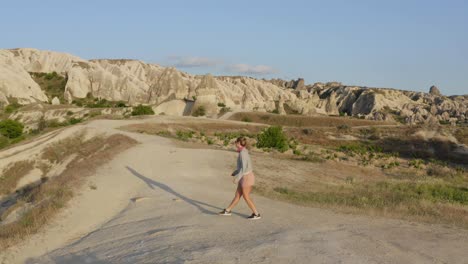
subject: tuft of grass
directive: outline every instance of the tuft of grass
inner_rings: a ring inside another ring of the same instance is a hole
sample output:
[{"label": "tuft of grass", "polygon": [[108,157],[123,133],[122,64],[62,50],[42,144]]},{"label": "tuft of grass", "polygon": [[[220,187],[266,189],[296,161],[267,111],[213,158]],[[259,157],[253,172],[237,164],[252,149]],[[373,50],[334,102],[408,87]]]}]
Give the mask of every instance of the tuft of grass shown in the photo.
[{"label": "tuft of grass", "polygon": [[0,179],[0,194],[7,195],[14,191],[19,180],[33,169],[34,162],[29,160],[25,160],[23,161],[19,161],[11,164],[3,170]]},{"label": "tuft of grass", "polygon": [[337,126],[338,131],[342,132],[346,132],[350,130],[350,126],[346,124],[342,124]]},{"label": "tuft of grass", "polygon": [[[85,134],[81,132],[81,134],[58,141],[51,144],[46,147],[42,153],[41,158],[47,160],[52,163],[59,163],[61,162],[73,153],[77,152],[84,143]],[[93,140],[98,141],[99,139],[95,137]]]},{"label": "tuft of grass", "polygon": [[302,159],[302,160],[315,163],[323,163],[325,161],[320,155],[316,154],[313,152],[309,152],[309,153],[303,156]]}]

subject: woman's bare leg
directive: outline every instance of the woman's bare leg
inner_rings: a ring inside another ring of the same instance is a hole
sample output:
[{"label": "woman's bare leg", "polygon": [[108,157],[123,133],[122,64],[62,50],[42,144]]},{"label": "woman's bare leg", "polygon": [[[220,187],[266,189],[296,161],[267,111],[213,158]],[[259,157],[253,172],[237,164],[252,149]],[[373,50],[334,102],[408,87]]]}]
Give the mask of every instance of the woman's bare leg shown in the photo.
[{"label": "woman's bare leg", "polygon": [[230,211],[236,206],[240,199],[243,194],[243,192],[241,186],[238,186],[237,190],[236,191],[235,196],[232,201],[230,205],[225,209],[229,211]]},{"label": "woman's bare leg", "polygon": [[243,187],[242,189],[243,197],[249,207],[253,212],[254,214],[258,215],[258,212],[250,196],[250,193],[252,189],[252,186],[247,186],[249,187]]}]

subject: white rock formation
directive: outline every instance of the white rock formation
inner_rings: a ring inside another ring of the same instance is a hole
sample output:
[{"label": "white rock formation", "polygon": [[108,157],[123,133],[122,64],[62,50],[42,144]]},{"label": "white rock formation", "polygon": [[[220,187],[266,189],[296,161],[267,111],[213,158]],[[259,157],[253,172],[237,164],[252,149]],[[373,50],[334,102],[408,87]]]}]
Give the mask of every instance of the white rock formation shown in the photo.
[{"label": "white rock formation", "polygon": [[114,101],[122,100],[131,105],[142,104],[151,104],[157,113],[173,114],[178,115],[187,111],[187,101],[196,98],[193,109],[203,105],[208,115],[216,115],[220,108],[216,105],[222,103],[234,110],[249,110],[268,111],[277,110],[283,114],[290,111],[308,115],[316,114],[337,115],[342,114],[363,116],[368,119],[391,120],[393,115],[399,115],[412,123],[434,122],[435,119],[448,122],[465,122],[468,112],[468,96],[447,97],[442,95],[438,89],[431,87],[431,93],[412,92],[390,89],[367,88],[343,85],[337,82],[319,83],[312,85],[305,85],[302,79],[295,81],[271,80],[259,80],[248,77],[220,76],[195,76],[181,72],[174,68],[166,68],[153,64],[149,64],[136,60],[85,60],[69,54],[31,49],[16,49],[12,50],[0,50],[0,103],[8,103],[10,98],[17,98],[20,103],[31,103],[37,101],[48,101],[47,97],[30,76],[29,72],[56,72],[66,75],[68,79],[63,97],[70,103],[75,98],[83,98],[89,95]]},{"label": "white rock formation", "polygon": [[59,105],[60,103],[60,101],[58,97],[54,97],[51,102],[52,105]]}]

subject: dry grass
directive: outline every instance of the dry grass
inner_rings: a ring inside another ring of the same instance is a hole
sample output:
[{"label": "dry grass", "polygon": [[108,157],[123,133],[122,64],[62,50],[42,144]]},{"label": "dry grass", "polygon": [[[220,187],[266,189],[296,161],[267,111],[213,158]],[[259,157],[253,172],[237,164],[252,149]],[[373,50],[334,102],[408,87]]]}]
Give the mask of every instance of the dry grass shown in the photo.
[{"label": "dry grass", "polygon": [[261,123],[271,125],[275,125],[297,127],[336,127],[342,125],[346,125],[351,127],[358,126],[392,125],[396,123],[365,120],[347,117],[314,116],[290,115],[281,115],[268,113],[250,112],[242,112],[240,113],[236,113],[232,116],[231,116],[230,120],[242,121],[243,120],[249,120],[255,123]]},{"label": "dry grass", "polygon": [[19,161],[9,165],[8,167],[4,169],[0,178],[0,195],[7,195],[14,191],[17,184],[19,180],[33,169],[34,162],[29,160],[25,160],[23,161]]},{"label": "dry grass", "polygon": [[[434,223],[441,223],[468,228],[468,175],[463,167],[433,159],[421,160],[421,164],[416,167],[412,165],[414,154],[424,154],[429,149],[436,149],[440,154],[449,153],[443,149],[451,144],[431,140],[421,141],[413,136],[421,127],[400,126],[396,127],[364,126],[352,127],[347,123],[344,127],[284,127],[287,136],[294,138],[303,144],[294,148],[294,154],[264,153],[252,152],[257,178],[256,191],[262,195],[272,198],[308,206],[331,208],[339,211],[404,219]],[[250,123],[244,123],[240,128],[238,123],[231,124],[222,122],[212,121],[198,124],[186,123],[140,124],[124,128],[136,132],[163,135],[175,137],[175,131],[180,131],[180,140],[189,141],[184,144],[198,147],[203,142],[201,134],[225,133],[236,134],[249,132],[254,136],[265,127]],[[341,134],[352,136],[358,140],[337,140],[329,135],[337,137]],[[413,156],[408,159],[412,149]],[[401,156],[393,151],[401,152]],[[396,144],[395,138],[401,143]],[[219,147],[218,141],[214,145]]]},{"label": "dry grass", "polygon": [[0,249],[6,248],[27,236],[36,232],[43,226],[72,198],[75,191],[82,186],[85,177],[92,175],[98,167],[112,159],[112,157],[136,144],[135,140],[119,134],[105,138],[101,137],[97,137],[84,141],[82,135],[63,140],[53,144],[45,150],[42,156],[45,159],[58,163],[71,155],[76,155],[73,161],[68,164],[66,169],[59,175],[45,181],[39,186],[25,190],[22,194],[20,201],[30,203],[34,205],[32,209],[22,216],[18,221],[8,224],[0,226]]},{"label": "dry grass", "polygon": [[221,122],[193,122],[179,123],[157,123],[135,124],[122,127],[121,129],[132,132],[144,133],[149,134],[158,135],[162,133],[168,132],[187,131],[195,131],[204,133],[207,135],[214,135],[215,133],[219,133],[242,132],[256,134],[263,130],[266,126],[263,125],[249,124],[227,123]]}]

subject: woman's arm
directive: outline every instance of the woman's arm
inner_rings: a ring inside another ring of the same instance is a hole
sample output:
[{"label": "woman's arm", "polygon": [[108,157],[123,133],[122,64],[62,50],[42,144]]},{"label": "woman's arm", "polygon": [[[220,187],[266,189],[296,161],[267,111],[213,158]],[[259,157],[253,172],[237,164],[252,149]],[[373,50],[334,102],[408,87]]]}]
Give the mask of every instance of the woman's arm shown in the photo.
[{"label": "woman's arm", "polygon": [[237,174],[235,176],[235,182],[236,182],[240,181],[243,176],[244,176],[244,172],[246,172],[247,161],[248,157],[246,152],[243,151],[239,154],[240,156],[241,163],[238,169],[236,170]]}]

